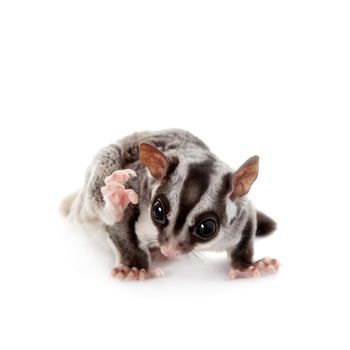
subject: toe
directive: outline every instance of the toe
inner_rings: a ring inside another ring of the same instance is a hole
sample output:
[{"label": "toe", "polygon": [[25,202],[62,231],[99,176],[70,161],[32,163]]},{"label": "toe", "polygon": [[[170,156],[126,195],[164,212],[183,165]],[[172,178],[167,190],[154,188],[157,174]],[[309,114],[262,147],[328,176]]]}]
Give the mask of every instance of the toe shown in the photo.
[{"label": "toe", "polygon": [[121,280],[131,281],[134,280],[139,280],[141,281],[151,277],[162,277],[165,275],[163,270],[161,268],[157,268],[152,270],[147,271],[146,269],[139,269],[135,267],[131,268],[126,267],[124,266],[120,266],[115,268],[114,268],[111,273],[112,276]]},{"label": "toe", "polygon": [[228,278],[231,280],[233,280],[237,278],[237,274],[236,270],[232,269],[229,271]]},{"label": "toe", "polygon": [[118,279],[121,280],[125,279],[125,273],[119,269],[115,269],[112,271],[112,275],[113,277]]},{"label": "toe", "polygon": [[123,172],[128,174],[129,175],[134,176],[132,177],[137,177],[137,175],[135,171],[131,169],[125,169],[121,171],[123,171]]},{"label": "toe", "polygon": [[126,280],[135,280],[136,276],[133,270],[129,271],[129,272],[126,277]]},{"label": "toe", "polygon": [[256,268],[261,272],[259,273],[268,274],[269,274],[277,272],[279,268],[279,262],[275,259],[269,258],[271,257],[266,257],[255,263]]},{"label": "toe", "polygon": [[270,265],[272,260],[270,257],[265,257],[261,260],[267,265]]},{"label": "toe", "polygon": [[137,193],[130,189],[128,190],[126,190],[127,195],[130,202],[134,204],[137,204],[139,200]]},{"label": "toe", "polygon": [[140,270],[138,268],[134,267],[133,266],[132,271],[134,274],[135,279],[138,280],[139,280],[140,272]]},{"label": "toe", "polygon": [[241,272],[241,277],[249,278],[254,277],[259,277],[260,275],[259,270],[254,266],[250,266],[248,269]]},{"label": "toe", "polygon": [[256,264],[257,269],[262,270],[265,268],[265,263],[262,261],[258,261]]},{"label": "toe", "polygon": [[280,266],[280,263],[276,260],[278,259],[272,259],[271,264],[278,270]]},{"label": "toe", "polygon": [[119,271],[116,275],[115,277],[119,279],[120,280],[124,280],[125,278],[125,273],[121,271]]},{"label": "toe", "polygon": [[[123,280],[132,278],[134,272],[129,268],[127,266],[121,265],[112,270],[111,273],[112,276],[119,279],[119,280]],[[130,275],[131,271],[133,273]]]},{"label": "toe", "polygon": [[139,273],[139,280],[144,280],[146,279],[147,273],[145,269],[141,269]]},{"label": "toe", "polygon": [[251,277],[260,277],[261,275],[260,271],[256,268],[255,267],[252,271]]},{"label": "toe", "polygon": [[137,175],[134,170],[129,169],[125,169],[123,170],[119,170],[115,171],[112,175],[106,178],[105,181],[107,181],[107,183],[112,181],[124,184],[125,183],[128,181],[130,176],[136,177]]},{"label": "toe", "polygon": [[130,176],[126,173],[120,172],[121,171],[116,171],[109,177],[108,182],[119,183],[123,184],[128,181],[129,177]]},{"label": "toe", "polygon": [[244,278],[249,278],[260,277],[261,275],[259,270],[255,266],[251,266],[244,270],[235,269],[231,269],[229,272],[228,277],[230,280]]},{"label": "toe", "polygon": [[162,270],[164,269],[158,268],[157,268],[153,270],[153,276],[158,277],[164,277],[165,275],[164,271]]}]

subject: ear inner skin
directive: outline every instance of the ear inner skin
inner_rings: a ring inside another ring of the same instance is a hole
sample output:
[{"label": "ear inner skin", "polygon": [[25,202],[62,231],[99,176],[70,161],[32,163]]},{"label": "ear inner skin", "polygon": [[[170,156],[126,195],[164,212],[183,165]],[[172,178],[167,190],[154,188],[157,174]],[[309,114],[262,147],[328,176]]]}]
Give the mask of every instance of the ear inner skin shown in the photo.
[{"label": "ear inner skin", "polygon": [[141,163],[147,167],[154,178],[159,179],[163,178],[166,174],[169,162],[166,156],[159,150],[155,147],[150,144],[145,143],[141,143],[139,149],[139,155]]},{"label": "ear inner skin", "polygon": [[238,170],[234,172],[233,177],[233,190],[230,196],[230,200],[236,200],[242,197],[248,193],[252,184],[256,179],[258,175],[259,167],[259,156],[253,156],[246,161]]}]

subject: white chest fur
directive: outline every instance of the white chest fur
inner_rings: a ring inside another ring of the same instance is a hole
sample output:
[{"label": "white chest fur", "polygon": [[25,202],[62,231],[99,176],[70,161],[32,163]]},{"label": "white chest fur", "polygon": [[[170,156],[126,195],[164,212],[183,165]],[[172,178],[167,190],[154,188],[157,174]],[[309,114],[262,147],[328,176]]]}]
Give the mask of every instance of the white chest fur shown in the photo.
[{"label": "white chest fur", "polygon": [[140,243],[139,242],[139,247],[143,249],[147,247],[157,246],[158,231],[156,227],[153,223],[151,217],[149,208],[144,208],[141,213],[135,226],[135,231]]}]

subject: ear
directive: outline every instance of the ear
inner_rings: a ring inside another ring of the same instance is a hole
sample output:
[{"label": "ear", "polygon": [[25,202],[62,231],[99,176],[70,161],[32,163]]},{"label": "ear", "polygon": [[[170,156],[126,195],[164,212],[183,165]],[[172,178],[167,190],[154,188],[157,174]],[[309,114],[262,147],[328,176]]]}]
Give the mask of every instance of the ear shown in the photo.
[{"label": "ear", "polygon": [[253,183],[256,179],[258,175],[259,167],[259,156],[253,156],[246,161],[238,170],[233,173],[232,181],[233,189],[230,195],[230,199],[236,200],[242,197],[248,193]]},{"label": "ear", "polygon": [[165,176],[169,163],[168,159],[160,150],[150,144],[146,143],[141,143],[139,147],[139,156],[141,163],[147,167],[153,177],[157,179],[161,179]]}]

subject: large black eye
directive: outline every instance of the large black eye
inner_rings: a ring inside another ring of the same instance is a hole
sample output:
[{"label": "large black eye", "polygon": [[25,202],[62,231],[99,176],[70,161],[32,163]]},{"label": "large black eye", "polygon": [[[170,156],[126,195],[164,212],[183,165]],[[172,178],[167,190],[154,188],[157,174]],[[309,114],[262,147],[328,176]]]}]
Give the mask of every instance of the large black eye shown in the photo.
[{"label": "large black eye", "polygon": [[151,211],[152,217],[156,222],[164,224],[166,220],[166,217],[164,208],[162,203],[158,198],[154,203]]},{"label": "large black eye", "polygon": [[198,236],[203,239],[208,239],[212,238],[215,234],[217,229],[217,226],[215,220],[211,219],[207,219],[203,221],[197,226],[195,233]]}]

